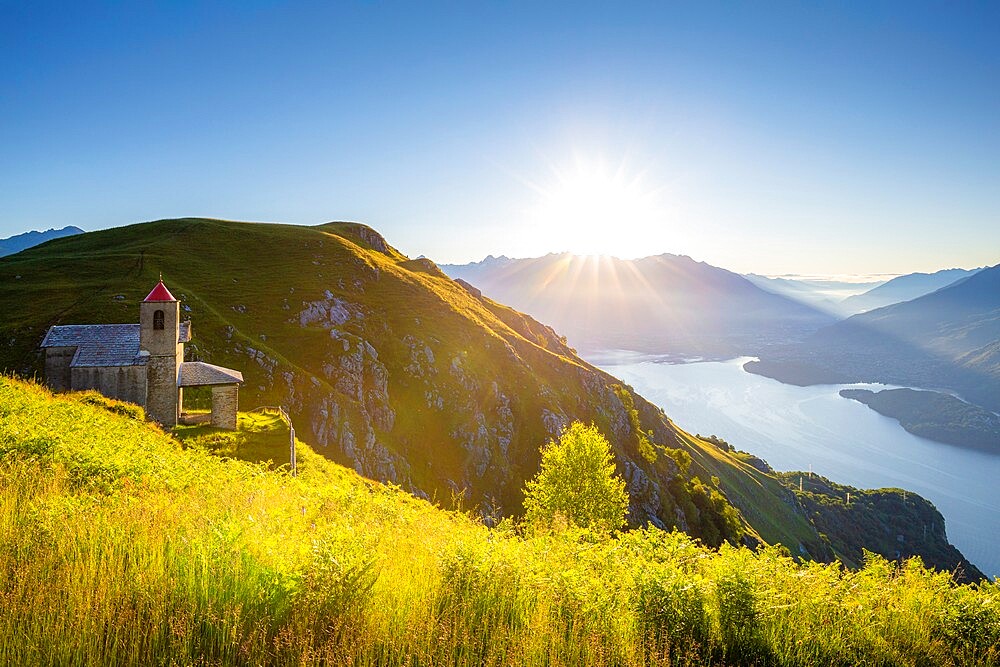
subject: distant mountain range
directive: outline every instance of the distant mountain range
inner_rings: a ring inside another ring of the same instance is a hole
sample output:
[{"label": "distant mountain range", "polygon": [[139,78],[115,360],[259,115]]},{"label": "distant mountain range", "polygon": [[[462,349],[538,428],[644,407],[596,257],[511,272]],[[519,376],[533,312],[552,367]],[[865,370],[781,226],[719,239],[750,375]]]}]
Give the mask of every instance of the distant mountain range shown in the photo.
[{"label": "distant mountain range", "polygon": [[882,285],[886,281],[878,280],[868,280],[864,282],[856,282],[826,278],[813,278],[778,276],[767,276],[756,274],[744,274],[745,278],[766,291],[782,295],[838,317],[845,317],[855,313],[846,311],[843,306],[844,300]]},{"label": "distant mountain range", "polygon": [[844,318],[881,307],[914,299],[952,284],[977,272],[979,268],[969,270],[956,268],[930,273],[915,273],[897,276],[885,281],[854,282],[828,278],[774,277],[755,274],[745,274],[746,278],[762,289],[784,296],[840,318]]},{"label": "distant mountain range", "polygon": [[36,231],[30,231],[0,240],[0,256],[6,256],[43,243],[50,240],[84,233],[84,230],[74,226],[67,226],[60,229],[50,229],[42,232]]},{"label": "distant mountain range", "polygon": [[441,266],[448,275],[469,282],[489,297],[511,305],[554,327],[574,346],[585,350],[622,349],[689,356],[730,356],[757,352],[768,346],[795,340],[836,320],[833,316],[779,294],[766,291],[739,275],[684,256],[665,254],[634,260],[561,254],[525,259],[490,256],[478,263]]},{"label": "distant mountain range", "polygon": [[930,274],[924,273],[913,273],[897,277],[864,293],[844,299],[840,305],[843,310],[852,314],[865,312],[893,304],[911,300],[945,287],[974,274],[981,269],[968,270],[957,268],[938,271]]},{"label": "distant mountain range", "polygon": [[1000,269],[999,265],[981,270],[946,287],[912,300],[860,314],[819,330],[801,343],[771,348],[761,355],[761,361],[747,364],[747,370],[795,384],[808,384],[870,381],[932,389],[939,388],[957,392],[965,399],[993,411],[1000,411]]}]

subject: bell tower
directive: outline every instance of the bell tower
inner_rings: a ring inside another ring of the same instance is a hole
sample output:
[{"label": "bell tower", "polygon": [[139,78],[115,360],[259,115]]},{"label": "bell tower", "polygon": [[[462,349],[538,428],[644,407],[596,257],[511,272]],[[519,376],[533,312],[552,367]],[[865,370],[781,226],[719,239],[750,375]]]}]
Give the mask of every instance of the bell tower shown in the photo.
[{"label": "bell tower", "polygon": [[183,358],[183,344],[180,340],[179,303],[164,285],[161,275],[160,280],[140,305],[140,354],[148,354],[146,369],[146,411],[149,417],[168,428],[177,425],[179,410],[178,372]]}]

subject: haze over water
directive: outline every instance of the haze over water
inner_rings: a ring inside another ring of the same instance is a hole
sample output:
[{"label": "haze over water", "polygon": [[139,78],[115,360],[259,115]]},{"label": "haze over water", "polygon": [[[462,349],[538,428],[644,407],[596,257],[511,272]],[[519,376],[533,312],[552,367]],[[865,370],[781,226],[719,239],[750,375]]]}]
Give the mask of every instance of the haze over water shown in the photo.
[{"label": "haze over water", "polygon": [[825,385],[806,387],[788,385],[743,371],[747,357],[718,362],[674,364],[627,352],[613,352],[588,355],[588,360],[633,386],[639,393],[663,408],[673,421],[688,432],[719,435],[735,447],[765,458],[776,470],[812,470],[836,482],[863,488],[898,487],[913,491],[932,501],[945,518],[948,538],[971,561],[992,578],[1000,574],[1000,499],[996,492],[1000,471],[1000,456],[933,442],[906,432],[895,420],[880,415],[861,403],[838,396],[843,387],[885,388],[880,385]]}]

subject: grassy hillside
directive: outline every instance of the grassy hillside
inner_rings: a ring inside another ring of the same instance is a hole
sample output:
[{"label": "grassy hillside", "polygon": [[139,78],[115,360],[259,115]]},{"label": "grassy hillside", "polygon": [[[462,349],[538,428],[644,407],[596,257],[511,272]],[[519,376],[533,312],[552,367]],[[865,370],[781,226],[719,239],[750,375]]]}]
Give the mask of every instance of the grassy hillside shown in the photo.
[{"label": "grassy hillside", "polygon": [[54,397],[36,385],[0,378],[0,664],[129,664],[644,665],[652,664],[785,665],[986,665],[1000,660],[1000,589],[994,584],[959,586],[911,561],[898,568],[875,556],[857,573],[835,565],[797,564],[779,549],[705,548],[681,534],[649,529],[606,539],[584,534],[521,534],[507,522],[492,530],[465,515],[441,510],[393,487],[371,482],[318,456],[302,445],[300,477],[209,454],[192,433],[187,447],[136,417],[134,408],[89,395]]},{"label": "grassy hillside", "polygon": [[[606,374],[581,360],[554,331],[525,315],[469,291],[440,272],[430,260],[408,260],[365,225],[338,222],[315,227],[186,219],[159,221],[61,239],[0,260],[0,367],[30,376],[41,369],[37,345],[52,324],[137,321],[138,304],[161,274],[194,325],[189,357],[242,370],[247,381],[241,390],[241,406],[286,405],[300,434],[326,456],[372,478],[392,482],[419,495],[449,504],[454,498],[488,516],[519,513],[523,483],[538,469],[538,446],[572,420],[595,423],[611,440],[632,498],[631,522],[681,528],[714,544],[743,535],[812,550],[819,538],[778,483],[757,477],[740,462],[681,432],[659,410]],[[720,492],[754,520],[747,525],[735,520]],[[693,461],[685,475],[672,451],[682,447]]]}]

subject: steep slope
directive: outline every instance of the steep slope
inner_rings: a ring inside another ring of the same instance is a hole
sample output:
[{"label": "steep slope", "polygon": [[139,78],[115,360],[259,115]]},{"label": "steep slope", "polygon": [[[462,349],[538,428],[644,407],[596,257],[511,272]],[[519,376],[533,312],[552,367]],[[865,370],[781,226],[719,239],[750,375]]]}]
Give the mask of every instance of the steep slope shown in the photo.
[{"label": "steep slope", "polygon": [[833,317],[785,297],[762,290],[743,277],[684,256],[666,254],[628,261],[610,257],[582,257],[564,253],[529,259],[489,258],[479,263],[441,267],[452,277],[464,279],[492,298],[510,305],[547,323],[566,336],[571,345],[590,350],[617,348],[682,355],[729,356],[741,353],[754,353],[771,344],[795,339],[833,321]]},{"label": "steep slope", "polygon": [[[136,321],[138,303],[161,272],[193,323],[194,341],[188,346],[190,357],[242,370],[247,381],[241,391],[242,407],[283,404],[290,409],[300,433],[324,454],[365,474],[445,503],[460,502],[490,516],[520,512],[523,483],[537,472],[539,446],[572,420],[596,423],[612,442],[632,500],[632,522],[681,527],[713,544],[746,531],[713,487],[712,476],[745,514],[760,513],[761,537],[824,554],[822,542],[777,482],[678,430],[660,410],[576,356],[551,329],[518,312],[469,291],[440,272],[430,260],[405,258],[368,227],[343,222],[311,227],[187,219],[154,222],[68,238],[0,260],[1,366],[27,374],[40,370],[37,345],[51,324]],[[674,448],[685,449],[693,462],[685,474]]]},{"label": "steep slope", "polygon": [[60,229],[50,229],[43,232],[35,231],[30,231],[0,240],[0,257],[19,252],[25,249],[39,245],[50,240],[83,233],[83,229],[73,226],[67,226]]},{"label": "steep slope", "polygon": [[897,277],[864,293],[846,298],[840,304],[845,311],[854,314],[861,313],[897,303],[911,300],[945,287],[974,274],[981,269],[968,270],[955,268],[938,271],[930,274],[924,273],[913,273]]},{"label": "steep slope", "polygon": [[800,344],[769,350],[758,363],[747,364],[747,369],[783,381],[801,384],[833,382],[872,381],[934,389],[943,388],[958,392],[963,398],[995,412],[1000,410],[1000,365],[997,361],[1000,338],[1000,269],[1000,265],[984,269],[954,284],[922,297],[858,315],[820,330]]}]

